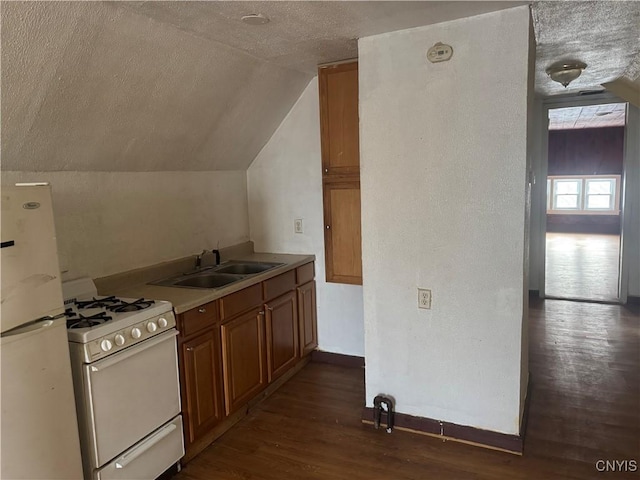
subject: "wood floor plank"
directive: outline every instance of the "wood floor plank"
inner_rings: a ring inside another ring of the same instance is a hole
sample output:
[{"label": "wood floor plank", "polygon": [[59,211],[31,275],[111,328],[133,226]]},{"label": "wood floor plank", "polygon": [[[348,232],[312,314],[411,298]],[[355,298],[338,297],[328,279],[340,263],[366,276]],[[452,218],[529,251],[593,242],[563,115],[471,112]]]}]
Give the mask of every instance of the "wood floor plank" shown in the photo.
[{"label": "wood floor plank", "polygon": [[546,267],[545,284],[546,294],[554,297],[614,301],[618,298],[618,287],[620,235],[547,232],[546,237]]},{"label": "wood floor plank", "polygon": [[179,480],[240,479],[280,480],[284,479],[393,480],[453,479],[462,480],[631,479],[640,479],[640,472],[598,472],[595,467],[596,460],[636,460],[640,465],[640,309],[613,305],[587,304],[556,300],[534,301],[530,309],[530,346],[531,396],[528,432],[522,457],[396,430],[390,434],[362,424],[360,417],[364,401],[364,377],[362,369],[311,363],[189,464],[174,479]]}]

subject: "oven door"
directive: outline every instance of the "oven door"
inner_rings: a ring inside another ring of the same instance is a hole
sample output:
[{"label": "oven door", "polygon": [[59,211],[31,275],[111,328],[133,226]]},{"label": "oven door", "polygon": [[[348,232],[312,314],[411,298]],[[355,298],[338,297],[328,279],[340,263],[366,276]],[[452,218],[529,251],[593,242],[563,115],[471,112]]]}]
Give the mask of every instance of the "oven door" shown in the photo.
[{"label": "oven door", "polygon": [[94,363],[83,366],[86,405],[91,430],[90,435],[92,446],[91,453],[96,467],[102,466],[170,420],[180,414],[180,405],[176,339],[177,331],[173,330],[161,334]]}]

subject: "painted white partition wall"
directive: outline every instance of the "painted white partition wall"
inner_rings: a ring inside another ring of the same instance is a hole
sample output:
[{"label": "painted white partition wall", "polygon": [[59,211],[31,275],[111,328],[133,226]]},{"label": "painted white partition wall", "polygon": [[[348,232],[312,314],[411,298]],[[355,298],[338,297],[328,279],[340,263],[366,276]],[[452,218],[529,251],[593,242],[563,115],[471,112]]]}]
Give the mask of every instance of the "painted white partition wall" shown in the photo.
[{"label": "painted white partition wall", "polygon": [[[486,15],[360,39],[359,49],[362,217],[366,383],[366,398],[368,407],[377,393],[395,396],[397,411],[510,434],[519,434],[522,377],[521,368],[523,324],[527,162],[527,122],[530,34],[529,8],[525,6]],[[432,64],[426,61],[426,50],[438,41],[453,45],[454,55],[449,62]],[[432,289],[432,310],[417,310],[418,286]]]},{"label": "painted white partition wall", "polygon": [[[316,254],[317,303],[319,348],[330,352],[360,356],[364,355],[364,332],[362,294],[362,286],[331,283],[325,282],[324,255],[324,242],[318,84],[316,76],[308,85],[290,112],[247,171],[249,207],[250,235],[257,252],[296,253]],[[294,234],[294,221],[297,217],[303,219],[304,234]]]}]

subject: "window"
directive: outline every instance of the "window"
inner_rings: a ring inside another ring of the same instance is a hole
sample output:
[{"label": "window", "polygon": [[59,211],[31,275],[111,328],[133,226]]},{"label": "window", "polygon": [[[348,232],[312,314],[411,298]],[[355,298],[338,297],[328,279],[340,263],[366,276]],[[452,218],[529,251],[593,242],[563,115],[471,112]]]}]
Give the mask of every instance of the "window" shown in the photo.
[{"label": "window", "polygon": [[547,214],[599,214],[618,215],[620,180],[620,175],[609,175],[605,176],[593,175],[585,175],[581,176],[550,176],[547,180]]},{"label": "window", "polygon": [[613,203],[616,183],[614,179],[586,179],[586,202],[585,209],[590,210],[596,209],[603,210],[610,210],[614,208],[614,204]]}]

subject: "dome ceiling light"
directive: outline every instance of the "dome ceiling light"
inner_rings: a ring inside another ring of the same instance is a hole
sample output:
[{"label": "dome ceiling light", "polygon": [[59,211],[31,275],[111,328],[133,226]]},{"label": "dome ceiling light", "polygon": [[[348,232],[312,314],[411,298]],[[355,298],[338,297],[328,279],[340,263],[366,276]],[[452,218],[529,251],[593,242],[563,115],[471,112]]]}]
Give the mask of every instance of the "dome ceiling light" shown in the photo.
[{"label": "dome ceiling light", "polygon": [[566,88],[569,84],[580,76],[582,72],[587,66],[587,65],[581,62],[577,62],[573,63],[564,63],[550,67],[546,71],[547,75],[553,80],[561,84]]}]

